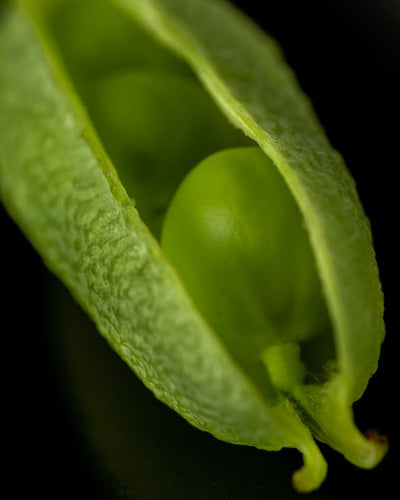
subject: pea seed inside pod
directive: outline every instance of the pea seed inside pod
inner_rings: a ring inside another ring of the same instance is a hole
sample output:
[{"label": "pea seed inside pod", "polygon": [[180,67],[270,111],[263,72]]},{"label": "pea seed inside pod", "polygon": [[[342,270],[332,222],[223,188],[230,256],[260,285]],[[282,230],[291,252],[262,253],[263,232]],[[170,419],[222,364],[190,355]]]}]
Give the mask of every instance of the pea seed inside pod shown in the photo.
[{"label": "pea seed inside pod", "polygon": [[288,392],[296,383],[314,382],[321,377],[325,366],[332,363],[335,357],[330,322],[312,252],[301,214],[288,188],[271,160],[259,148],[247,147],[221,151],[205,159],[188,174],[173,198],[165,220],[162,236],[162,246],[197,306],[235,358],[252,377],[270,400],[276,397],[276,389]]}]

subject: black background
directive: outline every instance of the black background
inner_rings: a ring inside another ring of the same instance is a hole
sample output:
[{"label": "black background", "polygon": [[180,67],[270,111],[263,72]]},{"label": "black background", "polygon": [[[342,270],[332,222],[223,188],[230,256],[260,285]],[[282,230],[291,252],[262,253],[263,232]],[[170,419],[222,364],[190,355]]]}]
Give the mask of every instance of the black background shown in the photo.
[{"label": "black background", "polygon": [[[142,420],[149,420],[154,451],[145,455],[150,463],[142,471],[138,465],[137,480],[141,486],[136,489],[120,481],[117,488],[111,472],[99,466],[79,422],[77,403],[66,389],[58,345],[51,336],[54,331],[48,321],[49,311],[57,316],[56,295],[67,301],[55,280],[49,276],[41,261],[19,230],[2,209],[2,344],[3,390],[2,405],[4,442],[3,455],[7,463],[2,486],[8,490],[6,498],[18,498],[34,493],[41,498],[120,498],[144,500],[193,499],[239,500],[269,498],[297,498],[290,488],[290,471],[298,465],[298,456],[290,451],[276,454],[232,446],[218,441],[192,428],[149,395],[123,367],[116,368],[139,395],[144,414]],[[327,447],[321,446],[330,466],[328,478],[319,492],[309,497],[328,499],[347,493],[363,498],[372,493],[387,499],[397,498],[395,466],[400,464],[397,405],[399,394],[397,319],[398,287],[395,277],[397,251],[398,213],[396,172],[399,166],[400,4],[397,0],[266,1],[261,2],[241,1],[235,2],[279,41],[305,92],[309,95],[333,145],[342,153],[356,181],[365,210],[370,219],[386,303],[387,337],[382,349],[380,366],[362,399],[354,405],[356,420],[361,429],[376,427],[388,435],[392,447],[384,461],[373,471],[360,471]],[[141,446],[146,447],[145,427],[139,427]],[[67,305],[67,314],[78,314],[73,305]],[[110,366],[119,363],[111,352]],[[160,415],[161,428],[154,415]]]}]

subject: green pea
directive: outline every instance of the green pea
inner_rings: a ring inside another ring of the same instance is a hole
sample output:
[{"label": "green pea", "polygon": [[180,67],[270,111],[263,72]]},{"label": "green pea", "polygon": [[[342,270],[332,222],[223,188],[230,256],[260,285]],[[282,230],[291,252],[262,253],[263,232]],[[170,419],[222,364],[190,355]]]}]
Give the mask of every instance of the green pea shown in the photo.
[{"label": "green pea", "polygon": [[140,215],[157,237],[160,233],[161,223],[168,204],[179,183],[189,170],[204,157],[219,149],[244,142],[244,137],[225,120],[198,83],[177,74],[145,70],[138,70],[113,74],[107,77],[95,81],[89,91],[86,102],[92,119],[100,136],[118,171],[128,193],[136,202]]},{"label": "green pea", "polygon": [[[277,169],[259,148],[249,147],[225,150],[206,158],[185,179],[174,197],[167,214],[162,235],[163,249],[176,269],[197,306],[240,363],[255,376],[264,390],[268,387],[262,353],[270,347],[285,342],[303,342],[330,331],[330,324],[308,238],[300,212]],[[289,358],[285,364],[288,371],[292,364]]]}]

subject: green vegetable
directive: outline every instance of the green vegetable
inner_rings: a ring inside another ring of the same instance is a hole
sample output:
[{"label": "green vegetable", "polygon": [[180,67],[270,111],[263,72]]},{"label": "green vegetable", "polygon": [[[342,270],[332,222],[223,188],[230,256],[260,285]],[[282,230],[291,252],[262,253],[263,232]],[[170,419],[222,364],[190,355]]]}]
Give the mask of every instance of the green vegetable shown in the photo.
[{"label": "green vegetable", "polygon": [[[322,372],[324,363],[336,357],[333,348],[329,359],[324,359],[325,354],[316,348],[316,344],[330,344],[331,327],[307,234],[298,208],[282,177],[267,156],[258,147],[223,150],[207,158],[190,172],[175,195],[165,220],[162,238],[162,247],[179,274],[197,306],[235,358],[271,403],[280,397],[275,387],[285,385],[293,378],[302,383],[305,375],[296,360],[296,352],[299,342],[303,343],[314,363],[314,376],[318,362]],[[275,378],[283,381],[275,385]],[[269,379],[263,360],[268,367]],[[286,372],[288,381],[283,382]]]},{"label": "green vegetable", "polygon": [[[96,324],[99,331],[156,396],[197,427],[227,441],[274,451],[286,446],[297,448],[304,454],[304,466],[293,475],[294,485],[298,491],[312,491],[322,483],[327,467],[312,436],[330,444],[359,467],[374,467],[386,452],[386,442],[366,439],[355,427],[350,406],[363,392],[376,367],[384,334],[383,302],[368,223],[340,154],[333,150],[275,43],[244,16],[223,0],[22,0],[3,9],[0,21],[0,157],[1,197],[7,209],[43,257],[48,267],[62,280]],[[166,220],[163,241],[180,274],[168,262],[156,239],[169,201],[184,176],[202,158],[220,150],[250,143],[233,128],[240,128],[255,146],[216,153],[189,174],[174,198]],[[183,253],[187,241],[178,230],[182,220],[191,229],[187,232],[211,257],[208,263]],[[200,225],[191,223],[190,216],[205,216],[202,207],[214,209],[216,199],[219,212],[233,206],[236,213]],[[238,242],[229,240],[221,252],[215,244],[215,227],[240,226]],[[214,269],[215,259],[231,261],[226,269]],[[197,281],[184,276],[197,271],[203,280],[197,290]],[[212,273],[221,273],[215,293]],[[143,30],[166,45],[161,49]],[[213,175],[224,179],[224,183],[210,183]],[[251,325],[243,340],[243,324]],[[213,99],[208,101],[199,81]],[[180,58],[184,59],[193,70],[197,80]]]}]

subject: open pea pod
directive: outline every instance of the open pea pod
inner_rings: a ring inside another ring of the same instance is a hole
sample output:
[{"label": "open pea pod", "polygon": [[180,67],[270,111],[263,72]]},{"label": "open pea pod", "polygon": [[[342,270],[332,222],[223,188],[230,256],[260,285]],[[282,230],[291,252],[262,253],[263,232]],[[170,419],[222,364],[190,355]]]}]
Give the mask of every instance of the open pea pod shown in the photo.
[{"label": "open pea pod", "polygon": [[[330,444],[357,466],[369,468],[377,464],[386,451],[386,443],[379,436],[365,437],[354,426],[351,405],[360,397],[376,367],[384,334],[382,297],[369,227],[351,178],[339,154],[333,150],[274,41],[227,2],[212,0],[121,0],[94,2],[28,0],[10,4],[0,14],[0,148],[1,194],[4,205],[49,266],[89,314],[102,334],[154,394],[195,426],[229,442],[271,450],[293,447],[304,453],[304,466],[293,475],[295,489],[308,492],[318,487],[326,475],[326,465],[312,436]],[[162,214],[183,177],[203,157],[219,149],[247,144],[233,127],[241,129],[276,166],[304,221],[329,315],[332,350],[325,376],[306,382],[298,356],[303,346],[300,339],[281,348],[259,352],[270,373],[271,394],[267,397],[257,383],[257,376],[245,369],[199,311],[157,242]],[[129,105],[129,87],[146,93],[161,74],[167,104],[161,133],[148,136],[139,127],[148,118],[144,110],[130,133],[142,140],[133,155],[128,141],[121,141],[121,134],[129,125],[113,82],[128,86],[126,109],[134,112],[141,100]],[[122,47],[105,44],[104,30],[88,18],[87,28],[94,46],[83,53],[61,35],[62,22],[81,5],[109,9],[117,18],[103,16],[104,29],[115,20],[125,36]],[[218,114],[211,100],[203,106],[204,92],[180,58],[186,61],[219,108]],[[190,128],[176,95],[182,98],[195,126],[187,138],[184,134]],[[120,113],[112,126],[104,119],[103,111]],[[160,49],[141,29],[165,45]],[[194,147],[184,148],[191,136]],[[182,133],[182,148],[176,141]],[[111,51],[104,57],[102,46]],[[96,35],[100,49],[96,57]],[[280,372],[289,369],[288,379]],[[121,125],[121,133],[112,134]]]}]

